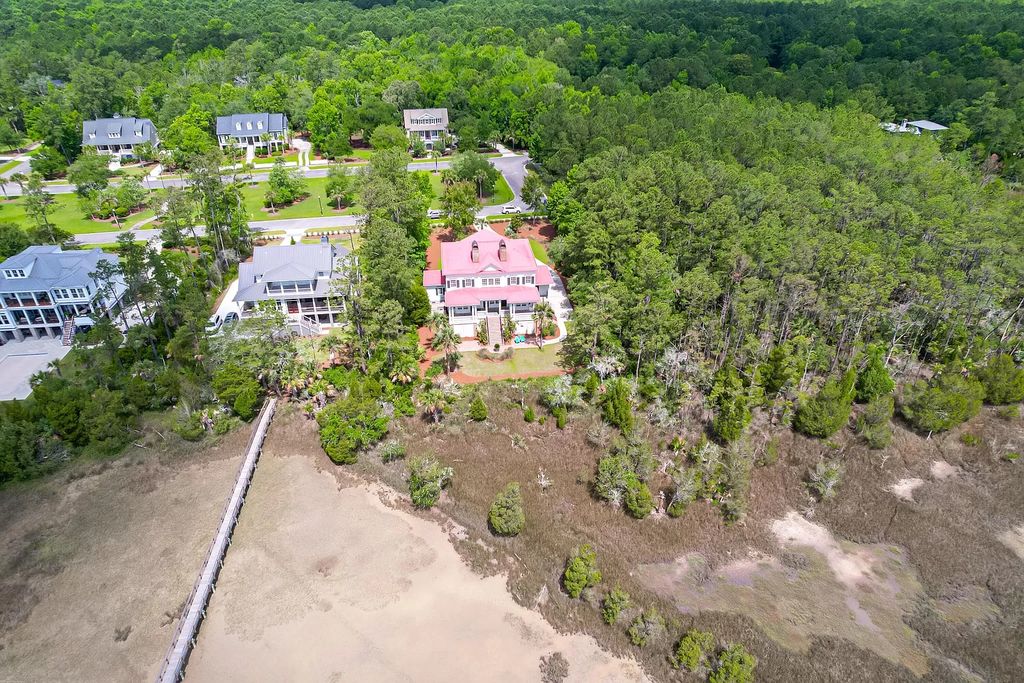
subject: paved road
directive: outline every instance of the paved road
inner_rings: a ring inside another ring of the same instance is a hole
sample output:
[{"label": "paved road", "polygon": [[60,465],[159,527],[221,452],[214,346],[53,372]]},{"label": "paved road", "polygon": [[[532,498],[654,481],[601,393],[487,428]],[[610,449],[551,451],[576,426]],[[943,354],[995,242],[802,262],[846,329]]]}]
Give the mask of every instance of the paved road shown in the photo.
[{"label": "paved road", "polygon": [[[359,215],[344,215],[291,219],[262,220],[250,222],[250,226],[255,232],[284,231],[287,236],[300,239],[307,229],[356,228],[363,217]],[[501,171],[515,195],[514,204],[525,210],[528,209],[519,196],[529,156],[510,153],[489,160]],[[114,242],[119,232],[110,232],[92,233],[76,235],[76,240],[82,244],[100,244]],[[137,229],[132,231],[137,239],[151,241],[159,238],[159,229]],[[501,213],[502,205],[483,206],[476,216],[482,217]],[[433,162],[415,162],[409,167],[425,167],[418,170],[433,170]],[[311,174],[322,170],[313,168]],[[445,167],[445,162],[440,162],[441,168]],[[201,227],[198,232],[203,232]]]}]

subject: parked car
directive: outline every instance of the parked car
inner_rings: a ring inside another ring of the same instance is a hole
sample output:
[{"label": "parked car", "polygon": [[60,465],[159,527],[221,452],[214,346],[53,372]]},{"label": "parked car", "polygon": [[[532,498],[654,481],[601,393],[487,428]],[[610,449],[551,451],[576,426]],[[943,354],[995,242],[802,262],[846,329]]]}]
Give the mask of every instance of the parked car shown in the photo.
[{"label": "parked car", "polygon": [[219,314],[215,314],[209,318],[209,319],[205,329],[208,334],[214,334],[219,331],[223,324],[223,319]]},{"label": "parked car", "polygon": [[443,212],[438,209],[430,209],[427,213],[428,219],[438,219],[443,216]]},{"label": "parked car", "polygon": [[234,324],[238,322],[240,318],[237,312],[232,311],[227,314],[224,318],[223,325],[225,326]]},{"label": "parked car", "polygon": [[512,214],[519,214],[523,211],[521,209],[513,204],[509,204],[504,206],[503,207],[501,212],[503,215]]}]

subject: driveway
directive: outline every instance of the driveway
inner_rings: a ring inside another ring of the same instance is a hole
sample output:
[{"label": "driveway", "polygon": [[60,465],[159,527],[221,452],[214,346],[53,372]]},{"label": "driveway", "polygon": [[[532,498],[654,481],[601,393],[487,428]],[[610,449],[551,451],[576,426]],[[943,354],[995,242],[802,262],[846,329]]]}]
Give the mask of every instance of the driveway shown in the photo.
[{"label": "driveway", "polygon": [[30,379],[37,372],[45,370],[51,361],[62,359],[72,347],[64,346],[59,338],[45,338],[43,339],[27,339],[21,342],[11,341],[0,347],[0,401],[27,398],[31,392]]}]

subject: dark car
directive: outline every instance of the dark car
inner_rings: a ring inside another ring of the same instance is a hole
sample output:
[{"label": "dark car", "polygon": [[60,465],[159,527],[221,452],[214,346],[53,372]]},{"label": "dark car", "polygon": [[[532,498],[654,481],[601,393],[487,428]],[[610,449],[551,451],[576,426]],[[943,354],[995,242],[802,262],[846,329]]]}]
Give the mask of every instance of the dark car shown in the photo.
[{"label": "dark car", "polygon": [[223,324],[226,325],[236,324],[239,320],[239,314],[236,312],[230,312],[225,316]]}]

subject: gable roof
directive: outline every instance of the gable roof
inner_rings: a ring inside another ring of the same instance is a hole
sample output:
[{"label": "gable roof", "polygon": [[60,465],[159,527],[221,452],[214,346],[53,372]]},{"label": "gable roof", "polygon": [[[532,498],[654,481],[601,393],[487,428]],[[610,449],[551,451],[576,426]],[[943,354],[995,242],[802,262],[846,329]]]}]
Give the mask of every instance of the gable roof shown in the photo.
[{"label": "gable roof", "polygon": [[[441,252],[442,274],[446,277],[457,275],[479,274],[488,272],[501,273],[535,272],[538,267],[528,239],[510,239],[499,235],[489,228],[485,228],[463,239],[453,243],[442,243]],[[499,246],[503,243],[506,248],[506,260],[502,261],[499,257]],[[472,249],[474,242],[478,247],[479,258],[475,263],[472,259]]]},{"label": "gable roof", "polygon": [[283,113],[264,113],[243,113],[217,117],[216,132],[217,136],[228,135],[235,137],[250,136],[257,136],[264,133],[284,133],[287,123],[287,119]]},{"label": "gable roof", "polygon": [[[447,108],[430,108],[428,109],[407,109],[403,110],[404,126],[406,130],[412,130],[416,131],[427,130],[435,130],[439,128],[443,128],[447,129],[449,122]],[[432,119],[439,119],[439,123],[426,123],[423,119]]]},{"label": "gable roof", "polygon": [[239,288],[234,301],[253,301],[267,299],[265,283],[316,280],[315,292],[307,295],[323,296],[328,293],[331,279],[341,270],[342,261],[349,251],[343,247],[327,243],[275,246],[261,246],[254,249],[252,260],[239,265]]},{"label": "gable roof", "polygon": [[105,118],[83,122],[82,144],[92,146],[114,144],[126,144],[156,143],[156,130],[151,120],[145,118],[125,117],[116,116],[111,118]]},{"label": "gable roof", "polygon": [[[96,269],[100,261],[117,262],[117,257],[105,253],[98,247],[87,251],[64,251],[57,245],[32,246],[0,263],[0,292],[33,291],[49,290],[55,288],[95,286],[95,281],[88,275]],[[6,278],[2,272],[9,269],[18,269],[27,271],[25,278]]]}]

